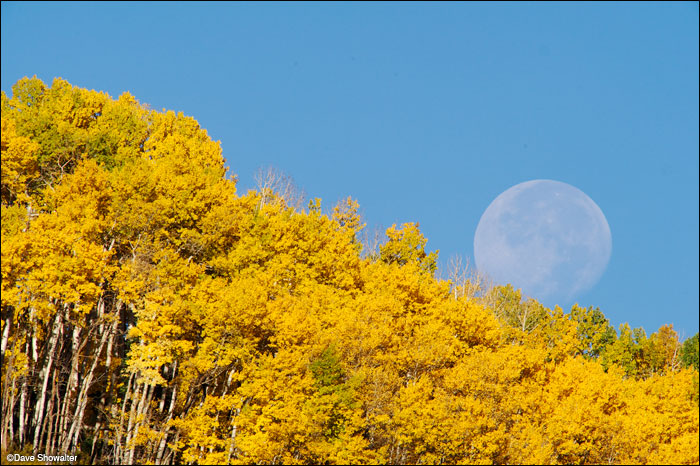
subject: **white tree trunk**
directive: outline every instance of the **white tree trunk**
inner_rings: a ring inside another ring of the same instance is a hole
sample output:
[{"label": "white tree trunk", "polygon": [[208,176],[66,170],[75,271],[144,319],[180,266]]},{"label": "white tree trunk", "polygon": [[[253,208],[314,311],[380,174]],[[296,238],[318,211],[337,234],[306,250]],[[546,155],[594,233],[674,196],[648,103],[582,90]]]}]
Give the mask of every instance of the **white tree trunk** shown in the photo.
[{"label": "white tree trunk", "polygon": [[2,359],[4,360],[8,341],[9,339],[9,333],[12,320],[10,315],[5,321],[5,325],[3,330],[1,342],[0,346],[1,348]]},{"label": "white tree trunk", "polygon": [[99,347],[95,355],[91,366],[87,376],[84,380],[76,402],[76,408],[69,434],[64,445],[64,451],[68,451],[72,442],[72,447],[71,451],[75,451],[75,449],[78,444],[79,435],[82,427],[82,423],[86,405],[87,405],[88,393],[92,383],[93,377],[104,347],[110,335],[110,332],[104,332],[101,339]]},{"label": "white tree trunk", "polygon": [[42,379],[42,387],[40,396],[37,401],[37,406],[35,412],[34,422],[35,428],[35,433],[33,445],[33,452],[37,454],[40,441],[43,422],[45,403],[46,405],[46,395],[48,386],[48,382],[50,378],[54,360],[58,346],[58,342],[62,329],[62,325],[61,313],[56,313],[54,327],[49,341],[48,360],[42,371],[40,378]]}]

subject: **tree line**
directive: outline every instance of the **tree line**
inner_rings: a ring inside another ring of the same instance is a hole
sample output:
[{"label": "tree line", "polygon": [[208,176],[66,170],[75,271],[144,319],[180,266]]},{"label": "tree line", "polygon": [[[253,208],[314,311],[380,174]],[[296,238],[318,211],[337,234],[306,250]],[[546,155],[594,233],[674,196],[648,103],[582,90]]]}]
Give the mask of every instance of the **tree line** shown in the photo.
[{"label": "tree line", "polygon": [[597,307],[547,308],[509,286],[491,286],[456,263],[446,278],[438,277],[436,252],[425,251],[427,242],[416,223],[390,227],[376,248],[363,245],[358,203],[349,197],[324,215],[319,198],[304,206],[285,178],[274,172],[260,178],[259,189],[238,194],[235,177],[227,177],[221,148],[194,119],[171,111],[155,112],[126,92],[117,99],[55,79],[50,87],[33,77],[15,83],[11,98],[2,92],[2,414],[0,428],[2,452],[77,454],[83,463],[228,464],[247,463],[601,463],[698,464],[698,334],[682,343],[670,324],[649,335],[626,324],[615,330]]}]

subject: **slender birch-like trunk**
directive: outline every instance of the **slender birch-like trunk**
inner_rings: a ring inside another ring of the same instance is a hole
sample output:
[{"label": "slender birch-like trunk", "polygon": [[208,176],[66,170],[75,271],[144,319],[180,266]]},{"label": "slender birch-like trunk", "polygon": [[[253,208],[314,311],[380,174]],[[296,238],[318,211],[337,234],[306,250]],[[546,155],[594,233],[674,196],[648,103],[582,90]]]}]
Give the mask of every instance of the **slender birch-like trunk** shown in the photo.
[{"label": "slender birch-like trunk", "polygon": [[177,392],[177,385],[175,385],[172,392],[170,406],[167,418],[163,426],[163,431],[161,439],[158,448],[156,459],[156,464],[162,464],[163,454],[167,445],[168,432],[170,428],[168,425],[171,420],[176,400]]},{"label": "slender birch-like trunk", "polygon": [[8,412],[8,430],[5,437],[5,441],[6,443],[9,437],[10,443],[14,438],[14,421],[13,417],[14,407],[16,402],[15,400],[16,384],[16,380],[13,377],[11,387],[11,394],[9,407]]},{"label": "slender birch-like trunk", "polygon": [[[173,386],[173,388],[170,399],[170,405],[168,411],[168,415],[165,422],[163,426],[163,432],[158,449],[156,457],[156,464],[162,464],[163,453],[164,453],[167,442],[169,426],[168,425],[172,418],[176,402],[177,396],[177,390],[178,386],[176,382]],[[174,362],[173,369],[173,380],[177,373],[177,361]]]},{"label": "slender birch-like trunk", "polygon": [[[20,388],[19,413],[19,427],[18,425],[19,433],[19,445],[23,446],[24,442],[25,422],[25,408],[27,400],[27,386],[28,384],[27,375],[23,375],[20,380],[21,387]],[[31,341],[27,340],[25,346],[25,354],[29,355],[30,351],[30,342]]]},{"label": "slender birch-like trunk", "polygon": [[73,422],[64,446],[64,451],[68,451],[68,448],[72,446],[71,451],[74,451],[78,443],[79,435],[82,428],[82,422],[88,397],[88,393],[91,386],[95,370],[97,366],[104,347],[109,337],[109,332],[104,332],[101,339],[100,344],[94,356],[92,364],[79,392],[76,404],[76,410],[73,418]]},{"label": "slender birch-like trunk", "polygon": [[42,385],[41,393],[37,401],[34,420],[35,432],[33,446],[33,452],[37,454],[41,437],[41,429],[44,424],[43,420],[46,397],[49,379],[51,378],[54,358],[56,357],[58,346],[58,342],[62,329],[62,324],[61,313],[56,313],[54,325],[49,342],[48,353],[48,359],[46,364],[42,370],[40,377]]},{"label": "slender birch-like trunk", "polygon": [[[109,412],[109,407],[107,406],[108,392],[114,389],[111,383],[111,369],[112,355],[114,340],[114,335],[116,334],[119,323],[119,310],[121,306],[121,300],[115,305],[116,314],[109,328],[109,334],[106,352],[105,367],[105,374],[109,380],[107,383],[107,389],[103,391],[100,400],[100,405],[104,412]],[[97,420],[94,430],[94,436],[91,451],[91,458],[94,458],[95,450],[97,444],[100,437],[100,430],[102,426],[102,417],[100,416]]]},{"label": "slender birch-like trunk", "polygon": [[234,413],[231,420],[232,429],[231,436],[227,459],[227,463],[230,463],[232,457],[235,451],[236,440],[237,430],[237,418],[240,413],[240,408],[236,408],[231,412],[235,411],[235,415]]},{"label": "slender birch-like trunk", "polygon": [[[54,378],[52,385],[52,390],[49,401],[47,406],[47,410],[43,420],[42,425],[41,435],[47,439],[43,442],[44,450],[49,451],[48,447],[51,441],[53,430],[55,416],[53,412],[54,401],[56,394],[56,383]],[[37,441],[35,438],[35,442],[38,447],[42,446],[41,438]]]},{"label": "slender birch-like trunk", "polygon": [[[146,394],[146,383],[140,384],[137,383],[136,389],[132,396],[131,406],[128,425],[126,434],[125,447],[126,448],[125,455],[121,462],[131,464],[134,462],[128,458],[133,458],[133,446],[131,445],[131,441],[134,436],[133,434],[136,420],[140,406],[145,398]],[[139,395],[141,395],[141,399],[137,402]]]},{"label": "slender birch-like trunk", "polygon": [[[65,429],[67,422],[69,401],[71,397],[72,387],[74,380],[73,373],[77,374],[77,370],[75,366],[77,365],[76,334],[80,330],[76,327],[71,330],[70,315],[70,306],[64,303],[64,338],[65,340],[64,344],[69,345],[68,353],[65,357],[72,354],[70,365],[71,369],[69,370],[64,395],[58,397],[57,409],[58,419],[57,427],[55,433],[57,445],[61,445],[63,442]],[[65,364],[65,360],[59,362],[59,365]]]},{"label": "slender birch-like trunk", "polygon": [[75,324],[73,330],[72,341],[72,345],[71,349],[73,353],[72,357],[71,368],[68,379],[68,383],[62,405],[61,414],[61,422],[59,434],[60,438],[59,444],[66,450],[67,444],[69,425],[69,413],[72,402],[75,398],[75,392],[78,388],[79,378],[79,360],[81,336],[81,328]]},{"label": "slender birch-like trunk", "polygon": [[15,335],[11,344],[13,350],[7,361],[3,360],[5,364],[5,378],[2,384],[2,418],[0,428],[0,445],[5,452],[14,437],[14,427],[13,423],[16,388],[16,380],[13,369],[16,357],[14,349],[17,344],[17,335]]},{"label": "slender birch-like trunk", "polygon": [[113,458],[115,463],[122,463],[122,439],[124,423],[126,416],[126,405],[131,396],[131,388],[135,377],[135,373],[132,373],[129,377],[126,391],[122,402],[122,406],[119,418],[119,425],[115,437],[115,446]]},{"label": "slender birch-like trunk", "polygon": [[141,407],[140,415],[138,416],[134,436],[135,439],[138,434],[141,425],[147,425],[149,421],[151,403],[154,395],[156,386],[154,385],[149,385],[148,395],[146,401]]},{"label": "slender birch-like trunk", "polygon": [[[53,376],[52,389],[49,399],[46,414],[42,423],[43,424],[41,433],[43,434],[48,427],[48,433],[46,436],[46,441],[44,442],[45,450],[49,452],[48,446],[52,439],[53,429],[55,416],[54,409],[55,403],[57,396],[57,385],[56,378]],[[41,438],[37,441],[35,438],[35,445],[41,446]]]},{"label": "slender birch-like trunk", "polygon": [[[134,425],[133,434],[131,437],[132,443],[138,434],[139,428],[147,413],[151,398],[152,398],[154,386],[144,383],[143,386],[144,387],[141,399],[137,407]],[[128,461],[129,465],[134,463],[135,445],[132,444],[129,449]]]},{"label": "slender birch-like trunk", "polygon": [[11,314],[5,321],[5,325],[3,329],[2,337],[0,345],[2,358],[4,360],[6,350],[9,337],[11,324],[12,320]]}]

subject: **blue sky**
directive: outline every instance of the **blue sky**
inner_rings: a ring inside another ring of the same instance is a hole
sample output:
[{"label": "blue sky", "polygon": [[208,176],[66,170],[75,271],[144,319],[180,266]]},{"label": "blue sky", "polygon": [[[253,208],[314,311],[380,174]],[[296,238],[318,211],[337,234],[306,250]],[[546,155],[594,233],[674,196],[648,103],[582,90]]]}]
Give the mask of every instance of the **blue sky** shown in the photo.
[{"label": "blue sky", "polygon": [[47,83],[59,76],[80,87],[105,91],[115,98],[126,90],[155,109],[169,108],[195,117],[221,145],[230,170],[237,175],[242,193],[254,186],[253,176],[258,167],[273,166],[291,176],[309,197],[321,197],[327,210],[348,194],[359,201],[368,229],[418,221],[432,251],[439,248],[441,265],[452,256],[473,257],[473,237],[481,215],[495,197],[515,184],[532,179],[556,179],[581,189],[601,207],[612,230],[613,250],[609,265],[599,284],[577,301],[600,308],[615,326],[625,321],[651,332],[670,322],[684,338],[698,332],[698,151],[698,3],[303,3],[39,3],[2,1],[1,84],[7,94],[18,79],[35,74]]}]

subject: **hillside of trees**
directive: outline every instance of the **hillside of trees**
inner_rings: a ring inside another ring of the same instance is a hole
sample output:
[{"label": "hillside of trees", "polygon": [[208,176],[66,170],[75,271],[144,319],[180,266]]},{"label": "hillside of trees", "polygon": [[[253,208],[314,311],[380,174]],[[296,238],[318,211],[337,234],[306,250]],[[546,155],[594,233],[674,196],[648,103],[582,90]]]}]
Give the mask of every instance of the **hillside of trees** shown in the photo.
[{"label": "hillside of trees", "polygon": [[626,324],[614,329],[599,308],[548,309],[509,286],[486,286],[462,267],[454,267],[448,279],[437,273],[437,252],[430,252],[417,224],[393,225],[374,249],[363,242],[358,203],[349,197],[324,215],[319,198],[303,205],[272,176],[264,177],[260,189],[237,193],[235,177],[227,177],[221,148],[192,117],[149,109],[126,92],[115,100],[106,94],[76,87],[58,78],[49,87],[36,78],[23,78],[2,99],[2,412],[0,423],[2,453],[75,453],[81,463],[225,464],[260,463],[699,464],[698,334],[682,343],[670,324],[650,334]]}]

